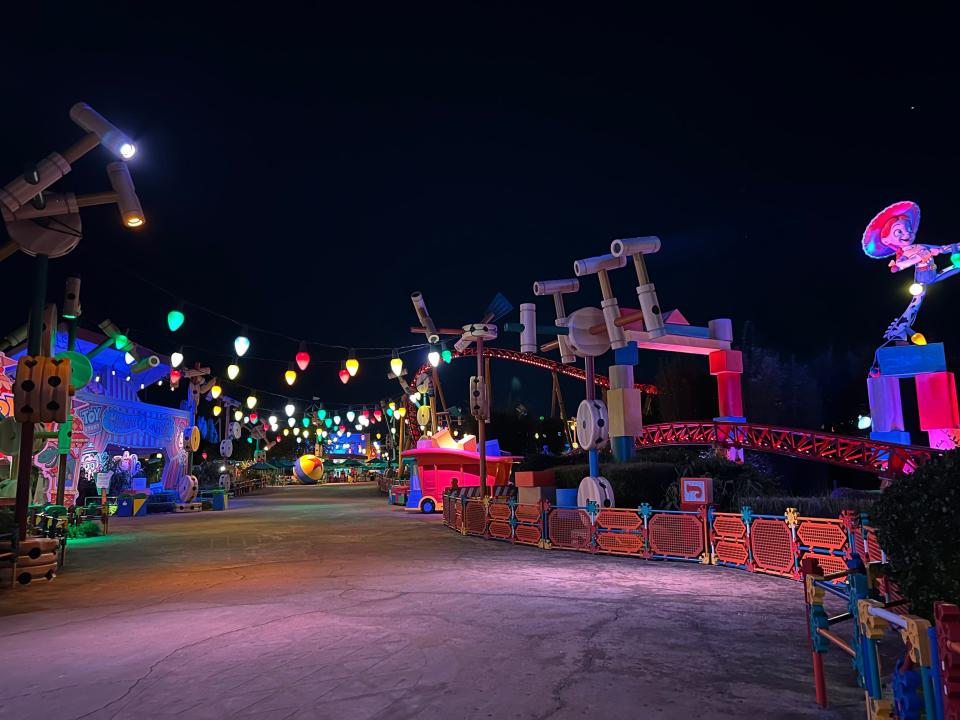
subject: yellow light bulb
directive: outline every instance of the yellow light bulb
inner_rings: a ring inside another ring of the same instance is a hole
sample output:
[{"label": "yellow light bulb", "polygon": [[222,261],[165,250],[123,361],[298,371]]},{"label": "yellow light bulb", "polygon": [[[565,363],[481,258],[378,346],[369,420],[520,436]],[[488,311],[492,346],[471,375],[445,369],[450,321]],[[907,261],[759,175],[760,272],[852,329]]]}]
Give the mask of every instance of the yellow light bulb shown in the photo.
[{"label": "yellow light bulb", "polygon": [[222,411],[222,406],[216,404],[213,408],[213,416],[218,418]]},{"label": "yellow light bulb", "polygon": [[392,371],[395,376],[399,377],[403,369],[403,361],[400,357],[391,358],[390,365]]},{"label": "yellow light bulb", "polygon": [[909,287],[909,293],[914,296],[920,296],[924,291],[924,285],[920,283],[914,282]]},{"label": "yellow light bulb", "polygon": [[222,392],[222,388],[218,385],[214,385],[210,390],[211,398],[215,399],[219,398]]},{"label": "yellow light bulb", "polygon": [[251,395],[246,398],[246,404],[249,409],[255,408],[257,403],[257,398],[253,395]]},{"label": "yellow light bulb", "polygon": [[284,374],[284,378],[287,384],[291,386],[295,383],[297,377],[297,373],[292,369],[288,369]]},{"label": "yellow light bulb", "polygon": [[236,363],[232,363],[228,365],[227,372],[228,377],[230,380],[234,380],[238,377],[239,373],[239,367]]},{"label": "yellow light bulb", "polygon": [[910,339],[913,344],[918,345],[926,345],[927,343],[925,336],[921,333],[917,332],[912,335]]},{"label": "yellow light bulb", "polygon": [[359,368],[359,361],[355,357],[351,357],[346,360],[345,366],[351,378],[352,377],[356,376]]}]

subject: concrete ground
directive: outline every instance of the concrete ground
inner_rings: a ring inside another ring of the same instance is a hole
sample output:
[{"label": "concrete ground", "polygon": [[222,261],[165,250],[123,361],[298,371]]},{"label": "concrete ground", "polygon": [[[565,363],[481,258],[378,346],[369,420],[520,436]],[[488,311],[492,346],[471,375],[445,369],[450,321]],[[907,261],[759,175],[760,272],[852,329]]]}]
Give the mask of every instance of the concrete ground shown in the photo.
[{"label": "concrete ground", "polygon": [[460,536],[442,527],[439,516],[410,515],[389,508],[374,486],[289,487],[234,501],[228,512],[115,520],[109,537],[71,543],[67,569],[54,581],[0,593],[0,718],[257,718],[508,719],[621,718],[862,718],[862,693],[851,686],[849,663],[835,652],[826,656],[832,709],[815,708],[800,584],[721,568],[540,550]]}]

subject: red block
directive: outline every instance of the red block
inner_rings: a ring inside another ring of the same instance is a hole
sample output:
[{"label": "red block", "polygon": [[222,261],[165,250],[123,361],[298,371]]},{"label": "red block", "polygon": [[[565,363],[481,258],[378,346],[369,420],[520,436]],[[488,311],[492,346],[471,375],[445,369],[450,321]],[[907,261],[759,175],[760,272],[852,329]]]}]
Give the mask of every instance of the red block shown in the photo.
[{"label": "red block", "polygon": [[951,372],[942,371],[917,375],[915,379],[916,385],[921,429],[925,431],[937,429],[955,428],[960,427],[960,418],[954,376]]},{"label": "red block", "polygon": [[555,474],[553,470],[546,470],[544,471],[519,471],[515,473],[515,483],[517,487],[552,487],[556,485]]},{"label": "red block", "polygon": [[717,350],[709,354],[709,369],[711,375],[717,375],[723,373],[734,373],[741,374],[743,370],[742,352],[734,350]]}]

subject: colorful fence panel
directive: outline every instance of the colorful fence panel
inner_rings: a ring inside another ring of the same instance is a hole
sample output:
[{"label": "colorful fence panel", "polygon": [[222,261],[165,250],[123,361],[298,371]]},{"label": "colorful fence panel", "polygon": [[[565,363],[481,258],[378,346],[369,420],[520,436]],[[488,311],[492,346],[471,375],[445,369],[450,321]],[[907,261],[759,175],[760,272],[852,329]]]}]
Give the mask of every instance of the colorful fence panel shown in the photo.
[{"label": "colorful fence panel", "polygon": [[553,546],[564,549],[587,551],[592,551],[593,545],[594,526],[589,514],[584,510],[578,509],[556,508],[549,513],[548,524],[548,538]]},{"label": "colorful fence panel", "polygon": [[604,509],[599,511],[594,524],[595,530],[595,540],[597,552],[622,555],[641,555],[645,553],[646,547],[646,533],[642,519],[638,512],[629,510],[615,509]]},{"label": "colorful fence panel", "polygon": [[463,524],[466,534],[481,536],[485,534],[486,529],[487,511],[482,499],[469,499],[464,503],[463,520]]},{"label": "colorful fence panel", "polygon": [[513,540],[513,524],[512,526],[513,514],[512,507],[508,501],[499,499],[491,499],[487,509],[488,515],[487,533],[490,538],[502,540]]},{"label": "colorful fence panel", "polygon": [[761,572],[789,577],[797,576],[796,555],[792,531],[783,518],[772,518],[760,517],[752,520],[749,533],[750,547],[755,570]]},{"label": "colorful fence panel", "polygon": [[[849,534],[842,520],[799,517],[796,521],[796,532],[798,560],[798,569],[804,558],[815,557],[825,573],[841,572],[847,568],[846,562],[852,551],[849,540]],[[864,563],[873,560],[863,554]]]},{"label": "colorful fence panel", "polygon": [[517,504],[514,508],[514,517],[515,521],[514,532],[514,539],[516,543],[532,545],[540,545],[543,538],[543,518],[540,506],[535,504]]},{"label": "colorful fence panel", "polygon": [[747,528],[741,515],[734,513],[713,513],[712,518],[710,540],[712,554],[716,564],[736,566],[742,568],[747,568],[750,559],[750,555],[747,543]]},{"label": "colorful fence panel", "polygon": [[647,535],[651,557],[667,559],[700,560],[706,550],[704,525],[698,512],[662,511],[652,515],[647,524]]}]

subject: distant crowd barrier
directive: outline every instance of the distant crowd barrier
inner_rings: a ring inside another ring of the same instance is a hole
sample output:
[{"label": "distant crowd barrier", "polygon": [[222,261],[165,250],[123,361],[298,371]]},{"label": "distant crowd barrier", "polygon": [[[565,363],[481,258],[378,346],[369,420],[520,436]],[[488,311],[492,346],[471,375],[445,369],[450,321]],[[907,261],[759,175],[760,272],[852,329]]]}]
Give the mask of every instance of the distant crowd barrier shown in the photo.
[{"label": "distant crowd barrier", "polygon": [[[511,498],[479,498],[448,494],[444,498],[444,525],[463,534],[546,549],[560,549],[580,552],[719,565],[801,581],[803,560],[814,557],[826,573],[847,570],[847,561],[856,554],[866,562],[886,561],[867,516],[849,510],[836,518],[801,517],[796,509],[786,508],[782,516],[754,514],[748,506],[737,513],[718,512],[709,505],[695,511],[654,509],[646,503],[635,509],[588,507],[555,507],[546,502],[522,504]],[[882,592],[890,600],[900,599],[893,587],[881,579]]]}]

